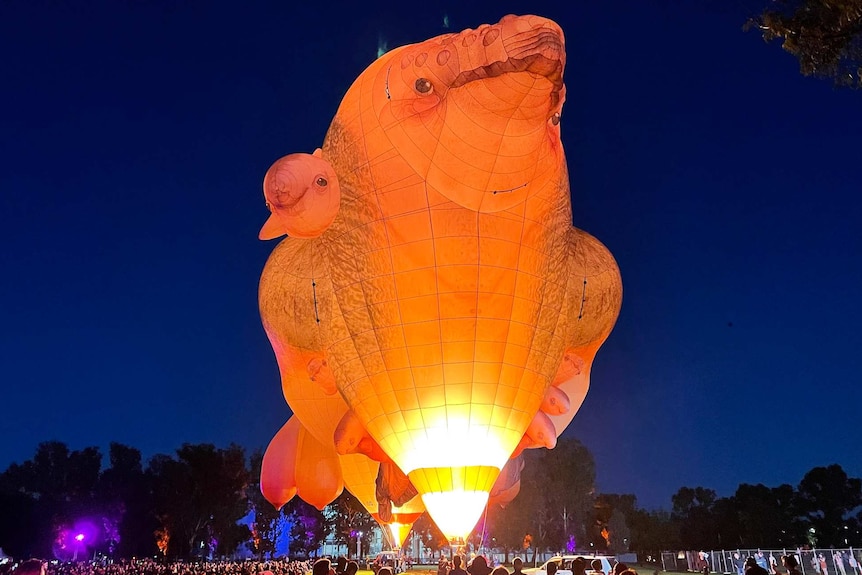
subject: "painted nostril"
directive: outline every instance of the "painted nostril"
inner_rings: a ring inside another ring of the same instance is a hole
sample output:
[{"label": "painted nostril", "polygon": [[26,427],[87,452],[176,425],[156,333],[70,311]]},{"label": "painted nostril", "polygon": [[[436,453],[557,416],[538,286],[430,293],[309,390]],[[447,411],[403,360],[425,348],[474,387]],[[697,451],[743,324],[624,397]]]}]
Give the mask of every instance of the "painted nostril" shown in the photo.
[{"label": "painted nostril", "polygon": [[474,32],[465,36],[462,43],[464,47],[468,47],[474,43],[477,38],[477,36]]},{"label": "painted nostril", "polygon": [[483,45],[488,46],[498,39],[500,32],[498,28],[492,28],[484,35],[483,40]]},{"label": "painted nostril", "polygon": [[423,66],[425,64],[427,57],[427,53],[422,53],[417,56],[415,61],[415,65],[419,66]]},{"label": "painted nostril", "polygon": [[438,55],[436,61],[437,59],[437,64],[441,66],[443,65],[449,60],[450,56],[450,52],[447,50],[442,50]]}]

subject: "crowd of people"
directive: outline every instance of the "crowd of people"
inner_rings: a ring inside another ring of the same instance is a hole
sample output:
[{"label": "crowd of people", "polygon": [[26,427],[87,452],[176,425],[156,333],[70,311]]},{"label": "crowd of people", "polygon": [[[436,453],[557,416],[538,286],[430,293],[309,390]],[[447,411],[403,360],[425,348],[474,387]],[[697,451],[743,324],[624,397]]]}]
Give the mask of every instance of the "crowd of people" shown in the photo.
[{"label": "crowd of people", "polygon": [[13,571],[11,563],[8,574],[0,570],[0,575],[306,575],[311,569],[311,561],[282,560],[278,559],[264,562],[256,561],[167,562],[161,562],[150,559],[123,560],[104,564],[97,562],[74,562],[68,563],[46,562],[36,559],[31,559],[20,563]]},{"label": "crowd of people", "polygon": [[[22,562],[13,568],[9,563],[0,570],[0,575],[307,575],[356,575],[360,568],[357,562],[340,556],[335,562],[327,558],[302,561],[283,559],[264,561],[162,562],[150,559],[123,560],[109,563],[89,562],[75,562],[69,563],[49,562],[33,559]],[[517,557],[513,560],[511,571],[502,565],[493,566],[484,555],[478,555],[468,563],[459,555],[454,555],[450,560],[443,556],[437,566],[436,575],[523,575],[523,560]],[[564,566],[553,562],[548,563],[546,575],[557,575],[558,569],[571,570],[572,575],[637,575],[636,571],[627,567],[624,563],[617,563],[609,574],[603,571],[601,561],[595,560],[589,565],[585,559],[579,557]],[[394,566],[382,565],[376,570],[376,575],[396,575]],[[744,575],[763,575],[759,573],[747,573]],[[798,575],[792,572],[787,575]]]}]

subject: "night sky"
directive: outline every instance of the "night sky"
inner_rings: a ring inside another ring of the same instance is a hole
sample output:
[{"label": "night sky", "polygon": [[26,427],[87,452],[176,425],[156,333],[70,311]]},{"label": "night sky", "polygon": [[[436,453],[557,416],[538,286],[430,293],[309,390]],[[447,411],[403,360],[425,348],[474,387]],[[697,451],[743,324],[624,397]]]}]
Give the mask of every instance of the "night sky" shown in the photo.
[{"label": "night sky", "polygon": [[272,351],[256,310],[258,277],[274,244],[256,238],[267,215],[260,186],[266,169],[280,156],[319,147],[343,93],[385,44],[390,48],[499,19],[504,14],[532,12],[557,20],[566,34],[568,57],[562,135],[571,174],[574,224],[601,239],[618,259],[625,297],[618,324],[595,361],[591,392],[567,433],[580,438],[595,455],[600,491],[637,494],[641,506],[670,508],[670,495],[683,485],[712,487],[721,496],[732,494],[739,483],[796,484],[811,467],[839,462],[849,474],[862,477],[862,353],[860,148],[862,94],[799,75],[797,60],[741,25],[768,1],[470,2],[406,2],[400,7],[359,1],[341,9],[328,2],[233,3],[209,1],[45,2],[15,0],[0,3],[0,468],[30,458],[41,441],[60,439],[75,449],[117,441],[140,448],[146,457],[195,441],[263,448],[288,416]]}]

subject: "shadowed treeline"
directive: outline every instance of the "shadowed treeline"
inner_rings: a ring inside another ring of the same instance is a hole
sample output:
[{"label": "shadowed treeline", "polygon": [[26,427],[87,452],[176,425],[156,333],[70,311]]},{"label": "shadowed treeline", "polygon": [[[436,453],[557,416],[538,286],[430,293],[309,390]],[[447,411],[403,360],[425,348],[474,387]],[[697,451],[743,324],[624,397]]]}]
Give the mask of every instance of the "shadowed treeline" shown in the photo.
[{"label": "shadowed treeline", "polygon": [[[16,558],[31,556],[68,560],[100,553],[117,557],[162,555],[169,558],[268,556],[280,538],[288,538],[291,556],[308,557],[316,555],[327,537],[357,553],[357,534],[362,533],[362,549],[369,550],[375,521],[347,491],[321,512],[295,497],[278,511],[263,499],[259,487],[261,453],[247,455],[239,445],[220,449],[210,444],[184,444],[171,455],[155,455],[144,465],[138,449],[112,442],[106,467],[96,446],[74,451],[57,441],[40,444],[31,460],[10,465],[0,476],[0,547]],[[473,532],[468,544],[475,550],[495,550],[506,555],[526,553],[528,560],[538,551],[577,549],[616,553],[635,551],[643,557],[669,549],[839,547],[862,545],[862,480],[848,476],[839,465],[812,468],[796,486],[740,485],[732,496],[719,498],[712,489],[681,487],[672,498],[670,511],[640,509],[633,494],[595,494],[595,463],[589,450],[575,439],[561,439],[554,450],[527,449],[520,493],[507,507],[490,507]],[[414,534],[428,550],[437,551],[448,548],[448,543],[425,514],[414,524]]]}]

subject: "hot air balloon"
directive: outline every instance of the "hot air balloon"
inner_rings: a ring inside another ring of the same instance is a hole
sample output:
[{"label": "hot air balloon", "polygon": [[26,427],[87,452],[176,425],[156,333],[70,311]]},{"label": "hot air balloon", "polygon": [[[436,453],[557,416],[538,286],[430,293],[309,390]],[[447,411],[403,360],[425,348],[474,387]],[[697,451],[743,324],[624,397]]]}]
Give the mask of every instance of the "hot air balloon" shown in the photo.
[{"label": "hot air balloon", "polygon": [[[552,445],[583,399],[593,358],[616,320],[621,302],[620,272],[608,250],[590,235],[573,228],[567,169],[560,134],[565,56],[563,32],[554,22],[537,16],[506,16],[499,22],[391,50],[369,66],[349,88],[314,159],[329,170],[326,185],[337,181],[339,204],[332,216],[332,194],[286,191],[281,207],[274,205],[271,182],[264,189],[273,217],[261,231],[262,239],[292,232],[297,214],[281,208],[302,195],[304,221],[314,221],[313,234],[290,237],[277,247],[261,278],[261,314],[279,363],[285,397],[303,423],[315,418],[316,439],[332,443],[339,455],[367,454],[382,462],[380,468],[405,474],[440,529],[454,541],[467,535],[480,517],[502,468],[523,448]],[[278,182],[305,182],[313,170],[302,164],[278,169]],[[512,479],[499,490],[509,496],[517,481]]]},{"label": "hot air balloon", "polygon": [[393,548],[397,549],[402,546],[414,523],[424,513],[425,508],[420,497],[416,496],[401,505],[392,506],[385,518],[378,513],[379,504],[377,494],[377,480],[379,472],[379,463],[363,455],[357,454],[341,456],[342,474],[344,478],[345,488],[353,494],[381,526],[389,539]]},{"label": "hot air balloon", "polygon": [[343,485],[339,456],[335,452],[333,446],[320,443],[302,426],[296,417],[291,417],[271,441],[264,455],[262,463],[260,484],[262,493],[269,502],[279,509],[297,494],[305,501],[321,510],[341,493]]}]

